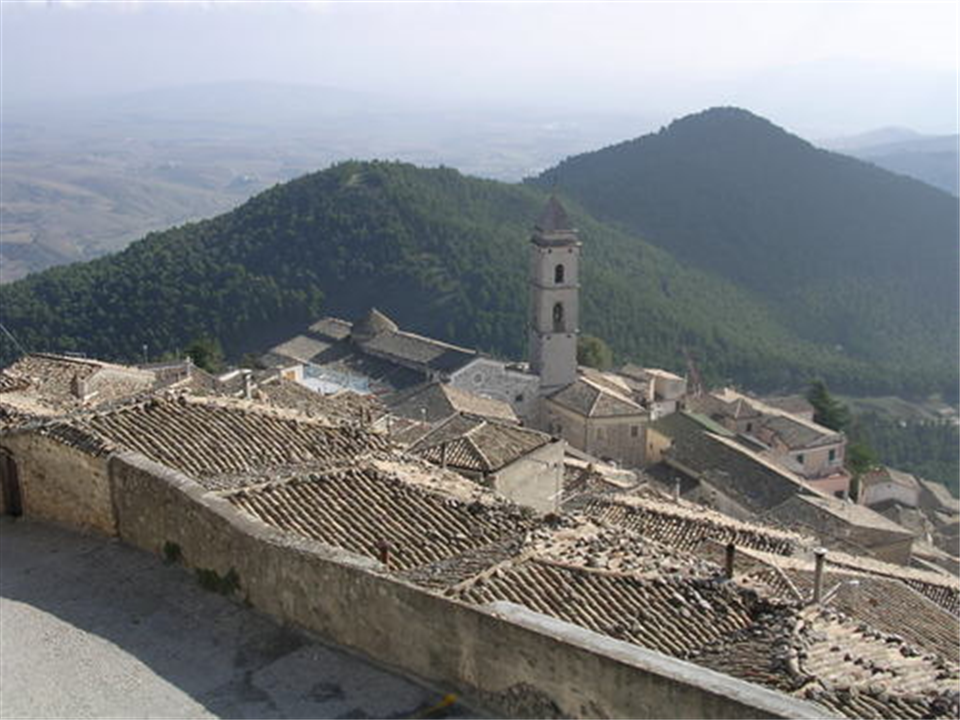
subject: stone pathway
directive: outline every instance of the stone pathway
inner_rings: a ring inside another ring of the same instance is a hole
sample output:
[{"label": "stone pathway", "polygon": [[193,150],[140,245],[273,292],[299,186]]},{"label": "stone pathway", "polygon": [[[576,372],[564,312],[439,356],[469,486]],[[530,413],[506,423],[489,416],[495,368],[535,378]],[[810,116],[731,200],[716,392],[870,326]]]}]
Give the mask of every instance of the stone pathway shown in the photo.
[{"label": "stone pathway", "polygon": [[0,527],[0,717],[353,718],[461,717],[476,716],[459,702],[444,702],[444,692],[426,687],[274,623],[270,618],[200,588],[193,576],[156,558],[102,537],[83,535],[40,523],[3,517]]}]

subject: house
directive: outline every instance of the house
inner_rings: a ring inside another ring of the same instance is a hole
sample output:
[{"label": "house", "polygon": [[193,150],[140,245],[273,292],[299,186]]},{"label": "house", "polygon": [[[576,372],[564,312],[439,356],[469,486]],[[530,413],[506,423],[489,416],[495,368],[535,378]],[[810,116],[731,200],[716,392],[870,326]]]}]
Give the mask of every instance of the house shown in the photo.
[{"label": "house", "polygon": [[[705,415],[737,434],[749,439],[761,454],[808,481],[811,486],[836,497],[848,496],[851,477],[844,467],[846,439],[843,434],[820,425],[807,418],[807,412],[796,415],[754,398],[743,395],[729,388],[688,400],[687,408],[699,414]],[[797,407],[798,403],[780,401],[781,405]]]},{"label": "house", "polygon": [[835,547],[872,556],[893,563],[909,565],[914,536],[911,531],[864,506],[845,500],[829,497],[797,494],[769,510],[763,517],[777,520],[785,526],[816,536],[825,547]]},{"label": "house", "polygon": [[920,484],[914,475],[883,466],[862,475],[860,479],[860,489],[858,501],[863,505],[872,506],[879,505],[887,501],[893,501],[908,507],[915,507],[919,506],[920,490]]},{"label": "house", "polygon": [[24,356],[0,373],[0,405],[12,412],[27,416],[52,416],[83,409],[110,404],[152,390],[158,378],[152,371],[90,359],[46,353],[33,353]]},{"label": "house", "polygon": [[695,413],[681,411],[655,421],[647,428],[647,460],[653,463],[646,469],[668,483],[675,478],[683,497],[702,502],[735,518],[746,520],[765,512],[796,495],[822,495],[804,479],[774,462],[756,449],[744,444],[741,437],[706,417]]},{"label": "house", "polygon": [[605,460],[618,462],[629,467],[639,467],[643,457],[644,428],[649,418],[649,412],[630,397],[629,390],[619,385],[614,378],[595,372],[584,372],[573,382],[543,399],[540,428],[549,433],[564,439],[573,447]]},{"label": "house", "polygon": [[765,405],[782,411],[788,414],[810,422],[814,422],[815,409],[811,403],[802,395],[791,395],[787,396],[774,396],[762,398],[761,402]]},{"label": "house", "polygon": [[535,430],[518,426],[513,422],[461,415],[456,415],[442,422],[410,447],[410,452],[444,468],[449,468],[493,490],[519,504],[531,507],[540,512],[554,512],[559,506],[563,488],[564,458],[565,442]]},{"label": "house", "polygon": [[518,424],[519,420],[510,404],[500,400],[472,393],[446,382],[432,381],[397,394],[388,399],[388,407],[393,415],[429,423],[436,423],[458,414],[466,414]]}]

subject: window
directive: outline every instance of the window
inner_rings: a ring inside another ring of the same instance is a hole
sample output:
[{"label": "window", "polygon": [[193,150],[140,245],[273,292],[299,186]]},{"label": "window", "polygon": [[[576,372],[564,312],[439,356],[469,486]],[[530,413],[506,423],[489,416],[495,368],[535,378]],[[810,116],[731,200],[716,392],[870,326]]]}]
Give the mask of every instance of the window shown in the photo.
[{"label": "window", "polygon": [[639,427],[635,425],[633,425],[630,429],[630,433],[631,437],[635,438],[638,437],[639,431]]},{"label": "window", "polygon": [[483,377],[482,373],[476,373],[473,377],[473,381],[475,384],[479,384],[483,382]]},{"label": "window", "polygon": [[748,422],[747,424],[746,422],[746,432],[748,433],[752,432],[753,426],[752,422]]},{"label": "window", "polygon": [[836,451],[835,449],[831,449],[828,454],[829,462],[831,462],[832,463],[836,461]]},{"label": "window", "polygon": [[564,309],[562,303],[556,303],[553,308],[553,328],[554,332],[563,332],[565,328],[564,317]]},{"label": "window", "polygon": [[558,264],[555,268],[554,278],[556,284],[560,284],[564,282],[565,276],[565,269],[563,264]]},{"label": "window", "polygon": [[519,393],[515,395],[514,402],[518,403],[522,403],[524,400],[524,395],[523,393]]},{"label": "window", "polygon": [[804,464],[804,454],[801,453],[796,456],[796,459],[799,464],[802,465]]}]

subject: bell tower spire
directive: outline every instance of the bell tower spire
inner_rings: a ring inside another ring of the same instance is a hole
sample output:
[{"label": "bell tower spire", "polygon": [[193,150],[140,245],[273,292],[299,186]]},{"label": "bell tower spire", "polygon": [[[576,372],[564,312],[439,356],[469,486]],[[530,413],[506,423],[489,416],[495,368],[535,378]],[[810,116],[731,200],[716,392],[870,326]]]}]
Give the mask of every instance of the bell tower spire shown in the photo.
[{"label": "bell tower spire", "polygon": [[579,332],[579,268],[581,243],[563,207],[555,196],[551,196],[534,229],[531,239],[530,286],[529,359],[531,370],[540,376],[542,393],[547,394],[575,381],[577,372],[576,351]]}]

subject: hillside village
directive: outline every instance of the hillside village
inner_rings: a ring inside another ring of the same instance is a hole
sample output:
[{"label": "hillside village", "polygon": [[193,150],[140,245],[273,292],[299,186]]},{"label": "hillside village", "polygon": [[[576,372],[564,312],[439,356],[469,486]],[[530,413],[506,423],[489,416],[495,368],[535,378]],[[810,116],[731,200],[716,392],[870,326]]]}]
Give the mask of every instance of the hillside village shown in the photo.
[{"label": "hillside village", "polygon": [[[729,388],[705,389],[695,374],[628,364],[609,372],[578,365],[580,255],[589,250],[558,200],[552,196],[529,237],[528,362],[508,361],[402,329],[383,307],[354,318],[321,317],[299,334],[263,351],[259,367],[212,375],[187,360],[132,366],[46,353],[28,353],[0,373],[0,475],[3,514],[38,518],[116,537],[193,569],[218,573],[237,599],[420,675],[480,691],[494,709],[516,716],[607,716],[677,712],[666,698],[641,701],[637,693],[603,691],[610,677],[578,677],[584,698],[558,691],[504,641],[497,657],[506,670],[485,679],[462,660],[476,643],[463,638],[447,664],[422,647],[399,648],[390,639],[433,621],[443,628],[469,611],[494,636],[514,637],[504,603],[640,648],[781,693],[797,703],[785,716],[956,717],[960,712],[960,504],[943,485],[880,466],[855,479],[845,467],[846,436],[814,422],[814,408],[803,397],[758,397]],[[371,628],[368,634],[346,625],[306,578],[322,578]],[[631,678],[667,671],[653,659]],[[565,639],[551,653],[587,652]],[[715,711],[728,718],[749,712],[726,705]],[[710,693],[690,679],[690,697]]]}]

